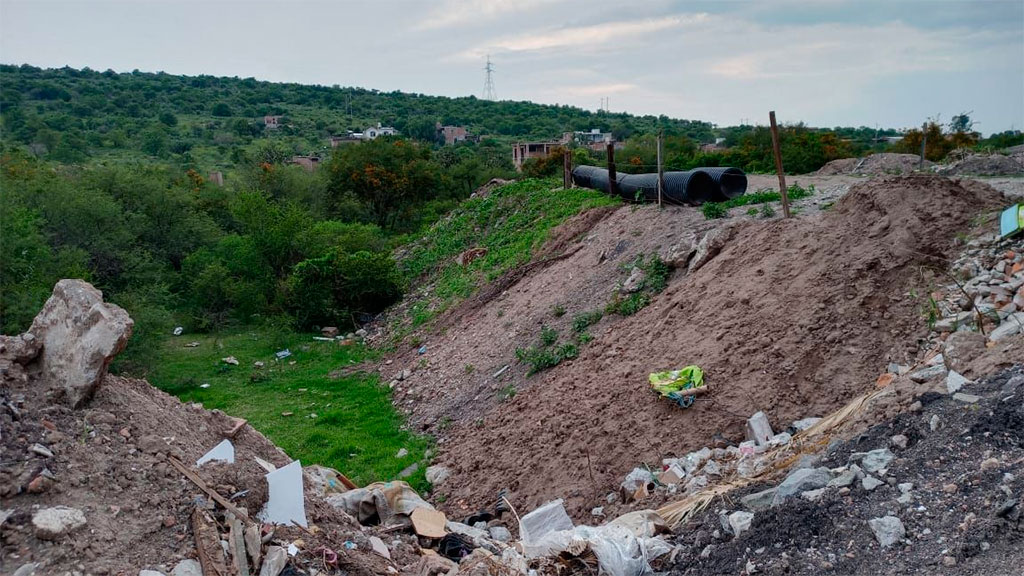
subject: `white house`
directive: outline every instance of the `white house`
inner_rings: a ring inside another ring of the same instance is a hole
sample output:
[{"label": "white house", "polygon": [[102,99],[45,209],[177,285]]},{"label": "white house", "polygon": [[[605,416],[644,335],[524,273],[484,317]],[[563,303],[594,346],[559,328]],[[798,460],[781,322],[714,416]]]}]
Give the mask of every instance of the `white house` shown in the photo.
[{"label": "white house", "polygon": [[398,134],[398,131],[392,127],[382,126],[379,121],[375,127],[370,127],[364,130],[362,134],[363,139],[369,140],[373,140],[380,136],[393,136]]}]

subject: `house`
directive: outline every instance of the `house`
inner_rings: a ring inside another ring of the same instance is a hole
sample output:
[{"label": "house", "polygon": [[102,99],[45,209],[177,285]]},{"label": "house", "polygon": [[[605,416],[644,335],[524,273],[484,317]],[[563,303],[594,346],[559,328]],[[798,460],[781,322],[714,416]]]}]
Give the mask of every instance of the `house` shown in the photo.
[{"label": "house", "polygon": [[302,166],[306,171],[312,172],[319,166],[320,158],[316,156],[307,156],[297,155],[292,157],[288,163],[289,164]]},{"label": "house", "polygon": [[593,148],[595,144],[599,144],[603,145],[613,141],[612,133],[601,132],[600,129],[595,128],[587,131],[564,132],[562,138],[562,144],[568,144],[573,143],[588,147]]},{"label": "house", "polygon": [[208,173],[208,181],[220,187],[223,187],[224,183],[223,173],[219,171],[214,171]]},{"label": "house", "polygon": [[436,127],[440,140],[442,136],[445,145],[452,145],[458,142],[466,141],[469,137],[468,130],[462,126],[443,126],[437,122]]},{"label": "house", "polygon": [[381,136],[393,136],[398,134],[398,132],[394,127],[383,126],[379,121],[375,127],[370,127],[363,131],[363,140],[373,140]]},{"label": "house", "polygon": [[329,140],[331,148],[335,148],[341,145],[347,144],[358,143],[363,140],[363,134],[358,132],[347,131],[346,134],[338,136],[331,136]]},{"label": "house", "polygon": [[513,145],[513,163],[517,171],[521,170],[523,163],[528,160],[534,158],[544,158],[550,155],[553,150],[564,145],[559,141],[548,141],[546,142],[527,142],[517,143]]},{"label": "house", "polygon": [[284,116],[278,115],[265,115],[264,120],[265,128],[270,129],[278,129]]}]

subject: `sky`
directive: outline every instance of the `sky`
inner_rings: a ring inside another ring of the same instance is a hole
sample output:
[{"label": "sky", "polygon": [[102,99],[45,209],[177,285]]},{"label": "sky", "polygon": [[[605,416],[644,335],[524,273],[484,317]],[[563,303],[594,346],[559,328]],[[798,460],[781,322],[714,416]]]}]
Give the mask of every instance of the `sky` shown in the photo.
[{"label": "sky", "polygon": [[610,111],[702,120],[722,125],[767,124],[768,110],[776,110],[781,123],[804,122],[813,126],[873,126],[904,128],[968,111],[982,133],[1024,128],[1024,0],[763,0],[759,1],[443,0],[306,1],[302,0],[0,0],[0,63],[41,66],[216,75],[451,96],[483,95],[486,56],[494,65],[494,83],[498,99],[572,105],[596,111],[606,98]]}]

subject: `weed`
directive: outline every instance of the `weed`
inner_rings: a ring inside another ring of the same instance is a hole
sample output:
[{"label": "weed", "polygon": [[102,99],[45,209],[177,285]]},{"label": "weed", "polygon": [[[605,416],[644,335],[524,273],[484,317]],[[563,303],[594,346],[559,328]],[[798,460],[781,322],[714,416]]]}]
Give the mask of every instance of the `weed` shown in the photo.
[{"label": "weed", "polygon": [[467,375],[473,373],[475,369],[473,365],[467,363],[464,367],[464,371]]},{"label": "weed", "polygon": [[566,310],[564,306],[559,304],[554,307],[552,312],[555,317],[559,317],[563,316],[566,312]]},{"label": "weed", "polygon": [[509,400],[515,397],[517,390],[513,384],[509,384],[501,390],[501,395],[504,400]]},{"label": "weed", "polygon": [[728,206],[724,205],[727,203],[713,202],[705,202],[701,207],[701,212],[707,220],[725,218],[728,214]]},{"label": "weed", "polygon": [[774,208],[767,202],[762,205],[760,212],[762,218],[773,218],[776,214]]},{"label": "weed", "polygon": [[260,370],[254,370],[249,377],[249,381],[252,383],[259,383],[268,382],[272,379],[268,372]]},{"label": "weed", "polygon": [[640,292],[629,295],[623,298],[621,295],[616,295],[610,303],[605,307],[605,312],[609,314],[618,314],[622,316],[630,316],[636,313],[645,307],[650,303],[650,295]]},{"label": "weed", "polygon": [[577,358],[579,354],[579,350],[576,344],[570,342],[564,344],[558,348],[558,355],[563,359],[573,359]]},{"label": "weed", "polygon": [[642,254],[637,260],[637,266],[645,272],[646,276],[644,283],[643,288],[653,293],[660,293],[667,285],[668,278],[671,274],[671,267],[658,256],[654,254],[644,261]]},{"label": "weed", "polygon": [[542,326],[541,331],[541,341],[544,346],[550,346],[554,344],[558,339],[558,335],[557,331],[553,328],[545,326]]},{"label": "weed", "polygon": [[527,364],[531,367],[526,374],[529,376],[544,370],[558,365],[562,359],[557,352],[549,348],[543,348],[529,347],[529,348],[516,348],[516,356],[518,360]]},{"label": "weed", "polygon": [[439,420],[437,427],[439,431],[447,430],[451,427],[452,423],[452,419],[448,416],[444,416]]},{"label": "weed", "polygon": [[443,503],[447,500],[447,496],[443,494],[439,494],[434,497],[434,498],[437,503]]},{"label": "weed", "polygon": [[758,210],[755,208],[751,208],[746,211],[748,216],[755,217],[758,215]]},{"label": "weed", "polygon": [[572,325],[574,332],[582,332],[602,319],[603,313],[600,309],[579,314],[573,317]]},{"label": "weed", "polygon": [[576,340],[580,345],[584,345],[592,341],[593,341],[594,337],[590,334],[586,332],[581,332],[583,333],[578,334]]}]

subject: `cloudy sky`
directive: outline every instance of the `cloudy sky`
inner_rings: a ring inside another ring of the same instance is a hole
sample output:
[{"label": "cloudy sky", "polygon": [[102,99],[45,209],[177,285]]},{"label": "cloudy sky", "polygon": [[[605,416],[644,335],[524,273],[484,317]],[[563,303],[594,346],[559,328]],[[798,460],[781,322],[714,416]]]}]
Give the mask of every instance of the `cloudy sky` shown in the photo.
[{"label": "cloudy sky", "polygon": [[692,1],[516,0],[356,1],[128,0],[112,1],[0,0],[0,62],[51,67],[65,66],[231,76],[458,96],[483,93],[485,57],[492,56],[498,98],[574,105],[596,110],[607,97],[612,110],[706,120],[720,124],[765,123],[771,108],[787,123],[801,120],[816,126],[853,125],[907,127],[937,116],[942,120],[969,110],[983,133],[1024,128],[1024,0],[832,0]]}]

